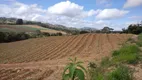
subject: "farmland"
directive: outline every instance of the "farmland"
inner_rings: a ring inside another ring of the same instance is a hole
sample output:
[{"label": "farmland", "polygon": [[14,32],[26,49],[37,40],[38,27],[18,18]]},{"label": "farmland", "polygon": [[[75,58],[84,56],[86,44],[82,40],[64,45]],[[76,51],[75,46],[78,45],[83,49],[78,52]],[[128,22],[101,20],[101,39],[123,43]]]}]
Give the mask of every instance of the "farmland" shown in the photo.
[{"label": "farmland", "polygon": [[5,32],[37,32],[35,31],[40,30],[42,32],[55,33],[61,32],[63,34],[67,34],[65,32],[61,31],[54,30],[46,28],[40,27],[42,26],[34,25],[0,25],[0,31]]},{"label": "farmland", "polygon": [[1,43],[0,46],[0,68],[0,74],[4,74],[0,76],[0,80],[6,80],[10,79],[11,76],[15,76],[11,78],[15,79],[13,80],[23,79],[22,77],[27,80],[33,78],[31,79],[37,80],[35,79],[41,80],[44,78],[47,80],[61,80],[61,75],[64,65],[68,62],[68,58],[71,57],[78,57],[78,58],[86,63],[92,60],[99,60],[104,57],[107,56],[111,56],[111,51],[118,49],[128,38],[132,37],[132,35],[130,34],[84,34],[80,35],[66,36],[61,36],[44,38],[40,38],[32,39],[21,41],[14,42],[8,43]]}]

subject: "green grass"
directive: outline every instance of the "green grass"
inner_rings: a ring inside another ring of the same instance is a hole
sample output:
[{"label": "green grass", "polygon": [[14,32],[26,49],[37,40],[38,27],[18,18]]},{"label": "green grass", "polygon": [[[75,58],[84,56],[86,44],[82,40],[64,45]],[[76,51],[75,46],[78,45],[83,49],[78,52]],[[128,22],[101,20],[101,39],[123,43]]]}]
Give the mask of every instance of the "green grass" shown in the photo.
[{"label": "green grass", "polygon": [[41,28],[43,27],[39,28],[36,28],[28,26],[20,25],[22,26],[18,25],[9,25],[9,27],[12,27],[16,29],[8,28],[0,28],[0,31],[3,32],[25,32],[29,31],[32,32],[36,32],[38,30],[52,30],[47,28]]},{"label": "green grass", "polygon": [[132,73],[128,67],[124,66],[118,66],[116,69],[109,73],[108,72],[107,80],[133,80]]},{"label": "green grass", "polygon": [[112,57],[112,62],[115,63],[126,63],[124,62],[131,64],[136,64],[138,62],[139,58],[139,54],[140,50],[138,46],[134,45],[127,45],[129,44],[125,45],[121,48],[118,50],[113,52]]},{"label": "green grass", "polygon": [[138,35],[138,40],[136,44],[141,47],[142,47],[142,33]]},{"label": "green grass", "polygon": [[101,61],[101,63],[100,63],[102,67],[108,67],[112,65],[112,63],[109,57],[104,57]]},{"label": "green grass", "polygon": [[18,32],[20,31],[16,30],[8,28],[0,28],[0,32]]},{"label": "green grass", "polygon": [[33,31],[40,30],[49,30],[51,29],[45,28],[40,27],[42,28],[36,28],[28,26],[25,26],[15,25],[11,27],[21,28],[26,29],[28,29]]},{"label": "green grass", "polygon": [[98,68],[94,62],[90,62],[88,68],[88,70],[89,80],[104,80],[105,79],[104,75],[104,71],[103,67],[101,67],[99,66]]}]

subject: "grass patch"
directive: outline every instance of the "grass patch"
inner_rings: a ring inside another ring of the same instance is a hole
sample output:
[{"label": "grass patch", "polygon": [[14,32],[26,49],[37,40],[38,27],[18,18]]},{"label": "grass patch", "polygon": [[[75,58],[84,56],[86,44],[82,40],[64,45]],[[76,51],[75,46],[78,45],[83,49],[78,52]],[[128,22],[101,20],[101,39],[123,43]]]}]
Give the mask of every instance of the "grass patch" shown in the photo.
[{"label": "grass patch", "polygon": [[114,66],[108,67],[97,66],[96,68],[90,66],[88,69],[88,71],[89,79],[87,80],[133,80],[133,73],[131,69],[125,66],[119,65],[118,66]]},{"label": "grass patch", "polygon": [[104,72],[103,68],[102,67],[98,67],[94,62],[90,62],[88,68],[88,74],[89,80],[104,80],[105,79]]},{"label": "grass patch", "polygon": [[0,32],[20,32],[15,30],[14,29],[6,28],[5,28],[0,28]]},{"label": "grass patch", "polygon": [[128,67],[124,66],[118,66],[116,69],[109,73],[108,74],[107,79],[110,80],[133,80],[132,74],[132,70],[131,72],[130,69]]},{"label": "grass patch", "polygon": [[121,50],[114,51],[112,54],[112,59],[113,63],[121,63],[126,62],[130,64],[136,64],[138,62],[139,58],[139,54],[140,50],[138,46],[134,45],[127,45],[129,44],[125,45],[121,48],[119,49]]},{"label": "grass patch", "polygon": [[138,35],[138,40],[136,44],[141,47],[142,47],[142,33]]},{"label": "grass patch", "polygon": [[112,65],[112,62],[111,62],[109,57],[104,57],[101,61],[101,66],[104,67],[108,67]]}]

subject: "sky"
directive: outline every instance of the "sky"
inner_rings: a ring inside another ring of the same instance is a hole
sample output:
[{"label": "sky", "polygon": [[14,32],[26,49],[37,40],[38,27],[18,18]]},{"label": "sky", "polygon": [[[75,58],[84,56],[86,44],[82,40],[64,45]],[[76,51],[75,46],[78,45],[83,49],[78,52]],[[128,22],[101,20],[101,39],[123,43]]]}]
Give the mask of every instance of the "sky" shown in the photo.
[{"label": "sky", "polygon": [[44,22],[47,23],[65,25],[63,26],[79,28],[88,27],[99,29],[101,29],[106,26],[113,28],[115,30],[121,30],[122,28],[126,28],[129,26],[128,25],[140,22],[142,19],[142,0],[0,0],[0,17],[10,17],[21,18],[25,20],[38,21]]}]

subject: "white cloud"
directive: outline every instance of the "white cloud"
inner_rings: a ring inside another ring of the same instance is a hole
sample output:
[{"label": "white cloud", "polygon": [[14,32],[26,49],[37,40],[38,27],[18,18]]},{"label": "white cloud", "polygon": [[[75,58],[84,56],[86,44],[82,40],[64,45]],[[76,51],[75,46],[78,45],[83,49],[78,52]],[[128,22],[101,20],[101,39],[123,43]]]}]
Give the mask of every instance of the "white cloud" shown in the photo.
[{"label": "white cloud", "polygon": [[96,4],[99,5],[107,7],[110,7],[112,4],[111,0],[96,0]]},{"label": "white cloud", "polygon": [[34,20],[33,17],[34,19],[37,15],[41,15],[46,13],[46,10],[42,9],[41,7],[36,4],[28,5],[22,3],[16,2],[10,5],[0,4],[0,12],[1,10],[0,16],[3,17],[11,17],[22,18],[28,20]]},{"label": "white cloud", "polygon": [[142,16],[132,16],[127,18],[139,20],[142,19]]},{"label": "white cloud", "polygon": [[127,0],[123,7],[124,8],[136,7],[137,6],[142,5],[142,0]]},{"label": "white cloud", "polygon": [[[94,10],[92,9],[88,11],[84,10],[84,7],[77,4],[73,3],[69,1],[66,1],[58,3],[46,9],[43,9],[40,5],[34,4],[26,4],[15,1],[10,4],[0,4],[0,17],[12,17],[21,18],[25,20],[31,20],[36,21],[47,22],[53,24],[57,24],[64,25],[68,27],[75,27],[79,28],[86,27],[90,27],[94,28],[101,29],[105,26],[113,26],[109,22],[105,20],[100,20],[103,19],[112,19],[115,17],[119,18],[117,16],[111,14],[122,14],[119,17],[127,13],[127,11],[120,10],[114,9],[106,9],[102,10],[98,9],[99,10]],[[99,20],[97,22],[95,19],[96,14]],[[87,20],[91,17],[94,17],[94,20]],[[113,28],[119,29],[120,28],[115,26]]]},{"label": "white cloud", "polygon": [[110,1],[111,0],[96,0],[96,3],[99,4],[104,4]]},{"label": "white cloud", "polygon": [[114,19],[122,17],[126,14],[130,12],[128,11],[116,9],[105,9],[101,11],[100,12],[96,17],[98,19]]},{"label": "white cloud", "polygon": [[94,9],[87,11],[85,11],[83,6],[81,6],[77,4],[73,3],[69,1],[63,1],[65,2],[61,2],[54,5],[48,8],[48,12],[52,14],[61,15],[69,17],[78,17],[82,18],[91,16],[95,14],[97,12],[93,10]]}]

